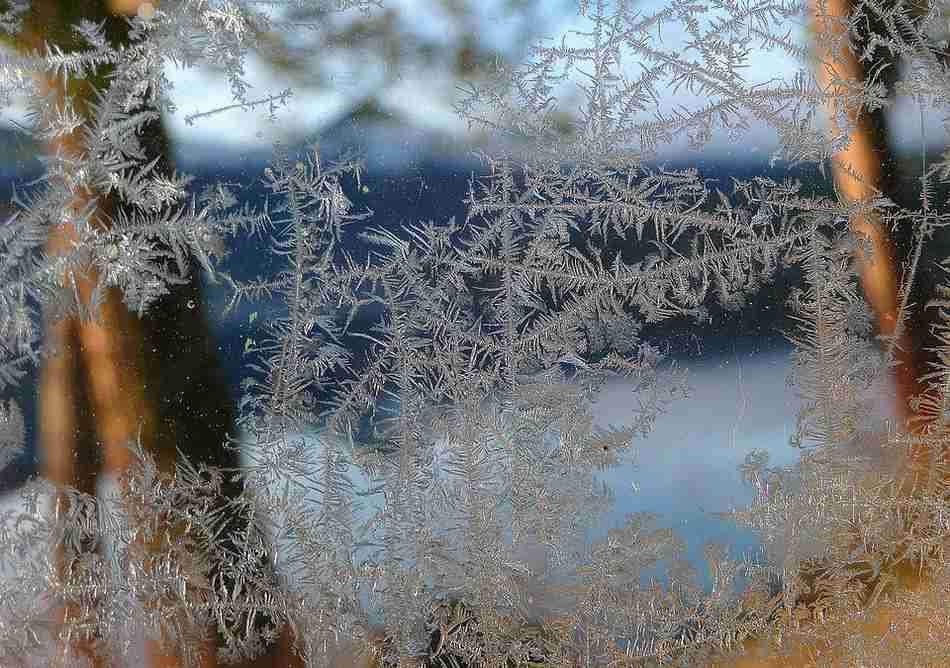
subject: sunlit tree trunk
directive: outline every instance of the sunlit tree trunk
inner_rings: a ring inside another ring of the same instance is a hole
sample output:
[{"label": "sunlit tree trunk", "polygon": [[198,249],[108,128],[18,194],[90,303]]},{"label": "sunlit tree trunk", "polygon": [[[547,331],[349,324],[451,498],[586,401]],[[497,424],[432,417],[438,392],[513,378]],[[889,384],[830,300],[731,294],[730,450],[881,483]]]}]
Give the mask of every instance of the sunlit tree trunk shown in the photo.
[{"label": "sunlit tree trunk", "polygon": [[[855,214],[850,221],[851,229],[868,240],[870,253],[858,255],[858,265],[863,291],[876,316],[880,336],[893,338],[896,366],[893,372],[895,415],[906,422],[912,416],[909,399],[920,392],[917,346],[906,326],[897,322],[901,308],[900,277],[894,244],[877,213]],[[833,158],[832,171],[836,190],[845,203],[868,203],[878,194],[892,195],[893,179],[884,173],[885,163],[892,167],[893,161],[888,144],[882,110],[876,113],[877,118],[852,106],[843,110],[854,127],[849,134],[850,144]],[[864,85],[868,72],[851,50],[845,49],[836,55],[828,49],[826,40],[843,32],[841,23],[852,11],[851,0],[813,0],[812,20],[814,32],[824,37],[819,46],[819,63],[815,75],[823,88],[838,99],[852,86],[852,92]],[[828,108],[834,134],[847,130],[836,126],[834,120],[836,108]],[[890,62],[891,73],[897,64]]]},{"label": "sunlit tree trunk", "polygon": [[[921,394],[919,350],[920,342],[914,340],[913,329],[898,320],[907,300],[902,293],[896,247],[876,212],[862,212],[852,216],[849,222],[852,230],[869,242],[856,259],[863,292],[876,318],[878,331],[892,350],[896,364],[892,370],[893,412],[905,429],[919,433],[924,427],[911,410],[911,398]],[[835,112],[844,111],[851,125],[848,146],[833,156],[832,171],[835,188],[842,201],[849,204],[866,204],[880,194],[893,197],[894,178],[884,171],[894,166],[882,109],[870,114],[857,108],[832,106],[826,110],[831,122],[833,135],[847,131],[835,124]],[[816,78],[822,88],[833,96],[833,105],[843,104],[841,98],[849,88],[852,92],[864,85],[868,72],[849,48],[834,54],[828,47],[828,39],[843,35],[843,22],[854,9],[850,0],[812,0],[812,30],[823,37],[818,46]],[[844,659],[839,650],[810,643],[791,643],[785,655],[772,655],[761,638],[745,642],[746,656],[716,665],[740,668],[792,667],[812,665],[819,654],[826,658]],[[896,614],[907,615],[892,606],[879,606],[869,615],[850,624],[841,637],[857,634],[873,637],[885,635]],[[897,587],[917,591],[926,581],[913,564],[900,563],[892,574],[897,580]],[[906,620],[926,630],[927,619]],[[889,77],[897,63],[891,62]]]},{"label": "sunlit tree trunk", "polygon": [[[159,438],[160,396],[147,390],[145,338],[137,318],[126,309],[116,288],[108,289],[93,320],[77,316],[47,316],[46,337],[57,353],[44,361],[40,374],[38,443],[44,476],[60,486],[70,485],[94,496],[98,472],[117,474],[127,469],[130,463],[129,442],[138,436],[164,472],[174,469],[175,445]],[[58,39],[78,15],[100,21],[105,15],[99,3],[45,0],[32,3],[24,43],[38,50],[44,41],[63,46]],[[97,277],[92,269],[84,275],[71,274],[63,277],[65,287],[74,290],[80,304],[87,309]],[[74,240],[71,225],[66,223],[52,231],[46,249],[53,254],[65,252]],[[77,157],[83,150],[78,136],[67,136],[46,147],[47,151]],[[72,650],[88,656],[98,666],[108,659],[97,652],[94,638],[81,638],[72,642]],[[151,666],[179,666],[176,657],[162,655],[155,641],[147,641],[146,650]],[[53,90],[60,105],[65,97],[62,80],[39,80],[40,89]],[[73,203],[74,214],[84,208],[95,194],[87,191],[79,193]],[[206,642],[204,666],[215,666],[213,641]],[[60,624],[79,611],[69,603],[59,613]],[[55,557],[62,572],[67,568],[61,548]],[[100,209],[93,214],[96,224],[104,224]],[[61,496],[57,504],[66,503]]]},{"label": "sunlit tree trunk", "polygon": [[[196,272],[191,272],[189,284],[174,287],[171,294],[158,301],[142,319],[127,310],[117,289],[107,290],[95,320],[74,316],[45,315],[45,337],[57,353],[45,359],[40,371],[38,444],[43,475],[54,483],[95,495],[98,473],[119,474],[128,468],[131,456],[125,445],[138,437],[164,473],[174,471],[177,445],[194,461],[229,468],[237,466],[235,455],[222,447],[232,421],[228,397],[201,308]],[[68,49],[72,44],[71,25],[83,18],[106,23],[107,37],[116,44],[129,40],[124,21],[110,14],[136,12],[141,0],[74,0],[32,0],[18,46],[41,52],[44,41]],[[154,123],[144,131],[142,141],[149,158],[162,156],[159,168],[171,173],[167,139],[160,123]],[[68,287],[74,287],[80,304],[87,308],[97,276],[93,272],[62,277]],[[170,668],[181,665],[180,657],[163,655],[156,641],[148,641],[146,649],[150,666]],[[57,227],[48,238],[47,250],[52,253],[64,252],[72,240],[70,224]],[[278,649],[250,665],[292,665],[286,633]],[[97,656],[94,638],[72,639],[70,649],[93,659],[94,665],[103,665],[109,657]],[[67,136],[44,148],[47,152],[80,155],[82,147],[78,136]],[[69,82],[71,95],[81,108],[91,89],[83,82]],[[61,104],[65,95],[62,80],[39,79],[40,90],[53,90]],[[208,630],[203,667],[216,665],[213,629]],[[114,201],[100,199],[94,219],[102,225]],[[78,212],[96,195],[91,192],[78,193],[72,207]],[[59,611],[59,623],[78,613],[77,606],[69,605]],[[62,574],[67,567],[61,549],[55,557]],[[228,493],[237,495],[240,486],[231,483]],[[67,503],[62,495],[57,504]]]}]

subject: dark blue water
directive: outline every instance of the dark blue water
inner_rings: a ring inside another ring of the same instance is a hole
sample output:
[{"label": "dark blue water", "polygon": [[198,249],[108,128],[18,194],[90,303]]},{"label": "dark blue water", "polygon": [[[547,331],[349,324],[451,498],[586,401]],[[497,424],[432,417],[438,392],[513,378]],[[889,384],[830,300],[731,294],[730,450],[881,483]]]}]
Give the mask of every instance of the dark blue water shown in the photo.
[{"label": "dark blue water", "polygon": [[[358,192],[354,182],[348,192],[356,211],[373,210],[374,216],[363,225],[397,231],[403,224],[424,221],[443,223],[453,217],[459,222],[465,218],[470,179],[488,173],[482,164],[471,156],[422,157],[398,168],[368,159],[362,176],[363,192]],[[746,354],[784,348],[783,331],[790,329],[783,306],[790,286],[798,279],[794,272],[785,272],[750,298],[745,308],[731,312],[709,302],[707,320],[699,322],[689,318],[679,318],[643,328],[642,338],[658,343],[666,354],[683,362]],[[262,324],[283,311],[278,301],[244,305],[224,319],[219,315],[228,297],[223,290],[204,281],[205,303],[219,357],[234,399],[238,398],[246,370],[244,354],[245,340],[259,335]],[[193,191],[198,192],[206,184],[219,180],[243,185],[236,194],[241,202],[260,207],[267,193],[262,178],[266,164],[261,158],[231,158],[224,164],[193,163],[180,158],[176,168],[194,175]],[[777,179],[792,176],[812,185],[812,193],[819,194],[818,171],[777,165],[771,168],[765,161],[757,163],[680,163],[670,161],[663,164],[670,169],[696,168],[712,187],[732,194],[732,178],[745,180],[761,174]],[[23,456],[0,474],[0,490],[15,486],[36,473],[36,455],[34,439],[36,369],[25,378],[16,396],[26,412],[28,427],[27,449]],[[230,256],[223,267],[237,278],[267,277],[279,269],[278,260],[262,241],[244,240],[232,246]],[[8,201],[13,184],[22,190],[24,183],[40,175],[40,164],[34,160],[21,160],[16,169],[0,168],[0,202]],[[369,245],[357,238],[358,229],[349,228],[342,248],[355,258],[365,257]],[[639,259],[633,246],[624,250],[624,261]],[[321,157],[328,163],[335,155],[321,151]],[[357,322],[358,329],[364,332],[370,323]],[[642,247],[647,248],[650,232],[648,228]],[[250,313],[257,312],[256,320],[250,322]],[[355,338],[353,346],[366,345]]]}]

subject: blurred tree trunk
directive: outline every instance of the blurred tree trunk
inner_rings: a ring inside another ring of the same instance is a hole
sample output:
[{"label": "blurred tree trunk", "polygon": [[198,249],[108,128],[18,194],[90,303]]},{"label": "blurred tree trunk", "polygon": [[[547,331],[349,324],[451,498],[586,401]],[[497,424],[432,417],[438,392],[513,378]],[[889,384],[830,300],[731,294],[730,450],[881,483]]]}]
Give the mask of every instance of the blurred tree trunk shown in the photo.
[{"label": "blurred tree trunk", "polygon": [[[878,333],[894,347],[895,366],[892,371],[893,411],[905,430],[920,434],[928,427],[918,419],[911,407],[911,399],[924,391],[919,379],[923,368],[923,322],[898,322],[898,315],[909,298],[900,292],[902,277],[898,269],[902,264],[897,245],[876,213],[860,213],[852,216],[850,224],[853,231],[867,238],[870,252],[858,257],[858,268],[863,292],[877,319]],[[832,173],[837,194],[847,203],[867,203],[879,194],[898,200],[895,153],[884,110],[868,111],[845,107],[844,112],[853,126],[848,147],[837,153],[832,164]],[[861,87],[871,72],[876,72],[892,98],[898,69],[896,59],[878,56],[873,64],[863,65],[849,48],[833,55],[824,41],[819,46],[819,65],[815,74],[821,86],[836,96],[843,96],[849,87]],[[755,638],[744,642],[745,656],[715,665],[737,668],[795,667],[813,665],[817,655],[845,661],[838,648],[821,646],[812,642],[792,642],[785,657],[772,654],[761,639]],[[829,37],[843,35],[842,23],[854,10],[854,0],[812,0],[812,32]],[[883,636],[898,616],[915,628],[927,631],[927,618],[910,619],[894,606],[880,606],[864,619],[850,624],[841,637],[861,634],[870,638]],[[926,585],[927,577],[918,572],[917,565],[904,562],[894,565],[891,573],[899,590],[915,591]],[[805,578],[816,582],[823,572],[821,564],[813,564]],[[878,17],[869,20],[869,29],[882,35],[886,30]],[[923,465],[920,451],[911,454],[910,466]],[[827,110],[834,131],[843,132],[834,122],[835,107]],[[806,621],[818,625],[819,619]]]},{"label": "blurred tree trunk", "polygon": [[[919,382],[921,345],[912,325],[897,322],[903,296],[900,292],[901,276],[897,268],[900,264],[894,242],[877,214],[855,214],[850,222],[853,231],[868,239],[871,254],[858,256],[858,265],[863,291],[877,319],[879,335],[893,340],[896,366],[893,371],[895,416],[902,420],[906,429],[918,429],[919,425],[910,424],[914,416],[909,401],[923,390]],[[837,154],[832,167],[834,183],[840,197],[848,203],[868,203],[879,193],[896,200],[896,161],[884,109],[868,112],[853,108],[843,109],[853,126],[848,147]],[[878,56],[872,65],[862,65],[852,51],[846,49],[836,56],[822,43],[819,47],[819,65],[815,73],[819,83],[836,96],[843,96],[849,85],[859,89],[875,69],[892,98],[898,69],[896,59]],[[813,0],[812,17],[813,32],[828,37],[843,35],[842,23],[853,11],[852,0]],[[835,108],[827,109],[834,131],[845,132],[834,124]],[[884,33],[883,25],[872,25],[875,32]],[[835,85],[834,79],[842,81],[844,85]]]},{"label": "blurred tree trunk", "polygon": [[[140,433],[142,444],[165,473],[173,473],[177,446],[194,462],[227,468],[238,467],[237,454],[222,447],[233,422],[229,397],[203,311],[196,264],[193,260],[188,284],[175,286],[140,318],[126,308],[117,289],[108,290],[96,321],[70,316],[63,318],[45,316],[46,339],[58,352],[44,361],[40,374],[38,446],[41,456],[43,475],[58,485],[70,485],[94,495],[98,473],[120,474],[130,465],[130,452],[124,447]],[[114,0],[120,4],[107,7],[105,0],[32,0],[17,46],[42,51],[44,41],[68,52],[79,46],[70,26],[84,18],[97,23],[104,21],[107,38],[114,43],[129,43],[127,22],[112,11],[134,12],[140,0]],[[168,140],[160,120],[145,127],[141,138],[147,161],[160,156],[157,173],[172,174]],[[75,283],[81,303],[87,306],[97,277],[92,274],[63,278]],[[67,247],[72,238],[69,224],[57,228],[48,239],[48,250],[53,254]],[[284,635],[279,650],[250,665],[289,665],[289,639]],[[82,149],[78,133],[45,148],[77,156]],[[162,655],[154,641],[147,648],[152,666],[178,666],[178,657]],[[101,665],[106,657],[97,657],[94,637],[75,642],[75,649],[94,658],[94,665]],[[87,81],[69,82],[71,94],[80,107],[92,91]],[[100,196],[96,222],[104,224],[102,213],[112,213],[119,204],[114,196]],[[204,666],[216,666],[213,630],[209,629]],[[54,90],[60,103],[64,100],[63,80],[44,80],[39,85]],[[74,207],[79,211],[96,193],[87,192],[78,197]],[[78,611],[68,604],[60,613],[60,623]],[[231,499],[241,491],[241,484],[226,482]],[[233,518],[229,530],[239,530],[240,521]],[[95,79],[104,86],[104,71]],[[64,569],[62,550],[56,557]]]}]

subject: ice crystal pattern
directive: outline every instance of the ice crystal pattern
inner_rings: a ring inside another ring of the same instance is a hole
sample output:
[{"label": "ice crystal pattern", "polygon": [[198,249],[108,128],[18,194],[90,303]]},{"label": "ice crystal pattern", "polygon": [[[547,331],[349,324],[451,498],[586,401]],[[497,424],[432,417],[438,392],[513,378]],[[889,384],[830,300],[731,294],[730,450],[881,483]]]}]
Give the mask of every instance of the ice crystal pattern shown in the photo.
[{"label": "ice crystal pattern", "polygon": [[[932,186],[950,175],[950,162],[928,166],[920,183],[920,208],[904,209],[881,196],[860,204],[819,197],[792,179],[735,181],[731,200],[692,171],[647,167],[656,149],[685,137],[698,150],[720,131],[738,140],[752,121],[768,124],[782,142],[774,158],[829,165],[853,128],[844,109],[890,105],[877,79],[828,89],[816,82],[814,57],[794,41],[785,26],[809,16],[802,2],[673,1],[653,12],[629,2],[581,1],[577,12],[588,28],[533,47],[523,65],[498,67],[458,93],[458,112],[474,126],[511,139],[521,152],[483,155],[490,175],[471,180],[465,220],[412,221],[394,233],[359,204],[361,164],[355,157],[327,163],[316,146],[300,157],[279,146],[261,178],[268,200],[239,207],[230,183],[192,192],[188,175],[160,173],[143,155],[138,130],[158,113],[177,113],[162,64],[213,63],[227,75],[236,103],[248,108],[286,103],[290,94],[249,100],[242,65],[257,36],[283,27],[249,1],[167,0],[129,18],[131,45],[113,45],[95,23],[74,26],[85,46],[68,53],[51,44],[37,53],[0,56],[0,99],[29,95],[33,136],[40,142],[79,132],[82,156],[48,155],[43,179],[17,188],[15,213],[0,227],[0,384],[8,390],[47,355],[34,324],[40,308],[71,314],[82,307],[61,276],[95,267],[99,291],[117,286],[130,310],[141,314],[189,271],[188,256],[233,295],[228,308],[266,296],[283,299],[286,309],[247,350],[249,362],[239,423],[255,454],[241,472],[219,471],[180,460],[174,472],[161,471],[141,446],[110,504],[38,480],[22,492],[22,507],[3,516],[0,537],[8,578],[0,591],[0,664],[45,651],[53,636],[96,635],[119,655],[138,629],[195,660],[203,628],[217,627],[225,640],[221,660],[257,654],[289,622],[308,665],[326,665],[338,644],[351,641],[385,665],[691,665],[737,652],[747,639],[826,641],[855,664],[932,665],[947,661],[941,593],[950,581],[943,550],[948,538],[944,448],[950,387],[949,287],[930,304],[942,344],[915,408],[930,421],[916,434],[893,429],[880,436],[885,452],[924,451],[927,465],[913,475],[871,467],[854,443],[867,432],[870,407],[894,360],[895,344],[876,340],[855,267],[864,242],[848,223],[857,215],[876,215],[890,228],[908,227],[920,249],[946,221]],[[612,501],[593,473],[629,461],[637,442],[688,389],[685,378],[641,332],[649,324],[677,318],[704,319],[711,300],[733,310],[787,267],[797,267],[803,280],[787,306],[797,320],[793,379],[804,401],[796,441],[807,449],[795,469],[774,469],[754,452],[743,469],[758,496],[734,517],[760,530],[772,560],[763,565],[733,563],[714,545],[706,551],[715,586],[704,592],[681,557],[677,537],[638,514],[591,546],[583,532]],[[839,33],[816,32],[832,53],[861,38],[867,62],[887,50],[912,66],[897,92],[944,113],[950,88],[937,37],[948,21],[946,5],[861,2]],[[31,71],[68,79],[88,78],[104,63],[115,67],[86,114],[35,89]],[[266,238],[282,269],[259,280],[237,280],[220,263],[241,234]],[[887,603],[924,622],[924,629],[868,640],[846,631],[858,616]],[[791,80],[748,82],[742,74],[752,46],[796,57],[802,67]],[[602,389],[620,380],[630,389],[627,424],[598,427],[592,407]],[[249,519],[239,540],[222,540],[222,480],[237,474],[250,484],[227,508]],[[15,402],[0,403],[0,466],[10,461],[23,443],[23,417]],[[76,209],[77,192],[89,191],[126,202],[109,227],[92,224],[93,202]],[[930,586],[914,592],[892,588],[892,569],[907,562],[928,564]],[[557,126],[565,84],[581,97],[576,126],[566,135]],[[69,224],[76,241],[57,255],[43,251],[48,232]],[[662,88],[691,93],[694,105],[663,111],[654,104]],[[0,30],[15,32],[26,4],[2,4]],[[315,10],[378,12],[376,3],[352,0]],[[67,604],[73,612],[58,630],[47,623],[49,609]],[[347,234],[372,244],[364,258],[343,251]],[[663,584],[640,577],[662,560],[671,577]],[[900,295],[908,295],[917,276],[913,264],[903,271]],[[896,320],[904,323],[921,311],[905,297]],[[834,133],[818,122],[826,107],[837,113]],[[663,44],[664,29],[686,36],[676,49]],[[370,609],[382,611],[383,635],[373,635]],[[268,560],[281,566],[277,583],[260,571]],[[212,123],[216,109],[189,116],[190,123]],[[382,498],[382,511],[365,513],[368,496]],[[262,613],[272,622],[262,631],[247,621]],[[368,416],[374,447],[359,443]],[[742,575],[750,582],[739,597],[731,585]],[[109,534],[113,551],[90,551]],[[302,433],[318,434],[320,449],[313,449]],[[57,545],[67,568],[52,562]]]}]

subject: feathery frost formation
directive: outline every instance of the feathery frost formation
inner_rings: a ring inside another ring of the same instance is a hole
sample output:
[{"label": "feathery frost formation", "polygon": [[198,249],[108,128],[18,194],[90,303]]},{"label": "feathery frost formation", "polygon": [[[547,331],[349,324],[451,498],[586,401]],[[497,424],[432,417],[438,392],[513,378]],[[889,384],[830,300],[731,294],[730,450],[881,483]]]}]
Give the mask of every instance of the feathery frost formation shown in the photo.
[{"label": "feathery frost formation", "polygon": [[[44,179],[16,186],[15,213],[0,225],[0,388],[8,392],[50,353],[35,326],[40,311],[93,317],[64,276],[94,274],[97,294],[116,287],[132,312],[142,314],[189,272],[189,255],[239,302],[277,296],[287,307],[249,347],[239,425],[254,454],[239,472],[190,465],[183,454],[174,472],[162,471],[139,445],[108,511],[96,499],[37,480],[22,491],[22,507],[1,517],[4,581],[0,590],[0,665],[48,651],[52,636],[94,636],[117,657],[140,629],[195,660],[205,628],[217,628],[225,640],[221,660],[255,655],[289,622],[307,665],[326,666],[338,642],[353,641],[384,665],[585,666],[703,665],[758,638],[780,653],[797,642],[828,644],[854,665],[935,665],[949,659],[942,594],[949,584],[945,447],[950,396],[950,286],[930,304],[941,344],[913,407],[928,421],[912,433],[873,422],[874,402],[889,381],[898,337],[880,342],[857,273],[866,242],[849,221],[872,216],[888,229],[911,229],[915,246],[898,294],[911,294],[919,255],[946,220],[934,184],[949,178],[950,162],[925,166],[917,209],[903,209],[883,196],[859,203],[821,197],[791,179],[735,181],[731,200],[692,170],[649,167],[656,150],[685,136],[696,150],[722,131],[738,142],[752,122],[767,124],[781,141],[774,159],[830,165],[854,128],[845,110],[890,105],[873,65],[888,51],[912,66],[897,92],[943,111],[950,91],[939,35],[946,31],[948,7],[860,2],[846,25],[815,33],[827,53],[840,53],[850,39],[873,74],[864,82],[817,83],[815,57],[791,39],[787,26],[810,15],[802,2],[671,1],[655,12],[631,2],[579,2],[584,29],[531,49],[523,65],[497,67],[459,91],[457,110],[472,126],[510,139],[515,150],[483,156],[489,176],[471,179],[465,220],[412,221],[394,232],[360,205],[361,162],[353,156],[328,164],[315,145],[299,157],[280,146],[261,175],[268,199],[240,205],[233,184],[218,183],[195,193],[188,174],[162,173],[144,156],[139,131],[159,114],[177,113],[163,66],[212,63],[225,72],[237,105],[288,105],[289,94],[250,100],[242,66],[258,35],[287,28],[251,1],[166,0],[129,20],[131,44],[114,44],[90,21],[75,25],[82,47],[0,55],[0,101],[28,95],[31,134],[40,144],[73,134],[81,137],[81,155],[47,154]],[[645,334],[652,324],[672,319],[705,319],[711,302],[733,310],[787,268],[797,268],[802,279],[787,307],[795,318],[793,379],[804,403],[794,441],[804,449],[799,467],[775,470],[755,451],[744,468],[757,500],[733,516],[762,532],[768,563],[732,563],[716,545],[706,551],[715,586],[706,592],[685,563],[677,537],[639,514],[591,545],[584,534],[612,501],[595,472],[626,463],[671,403],[687,397],[686,378]],[[239,280],[226,273],[227,249],[246,234],[266,238],[281,269],[257,280]],[[88,79],[107,64],[113,69],[86,109],[44,93],[30,73]],[[792,55],[802,67],[791,80],[747,81],[743,75],[752,48]],[[629,421],[609,428],[597,425],[592,406],[606,386],[629,387]],[[0,467],[22,448],[23,416],[14,401],[0,402]],[[853,633],[854,623],[888,605],[902,613],[882,637]],[[916,468],[871,466],[872,453],[854,445],[874,432],[888,461],[925,462]],[[691,108],[658,109],[664,90],[686,90],[702,101]],[[15,33],[27,3],[0,3],[0,31]],[[927,570],[927,586],[917,591],[893,585],[910,564]],[[65,223],[76,241],[54,254],[43,247],[50,230]],[[314,3],[317,11],[380,11],[370,0]],[[222,484],[232,476],[246,480],[246,492],[222,505]],[[237,540],[221,538],[228,513],[249,519]],[[905,297],[897,314],[898,327],[926,311]],[[358,258],[345,251],[345,238],[360,237],[373,250]],[[98,224],[96,201],[118,200],[108,225]],[[50,610],[67,603],[72,611],[62,628],[48,624]],[[576,111],[576,125],[566,134],[558,126],[561,111]],[[665,29],[686,34],[681,48],[664,46]],[[670,577],[661,584],[645,577],[661,561]],[[836,115],[833,132],[819,126],[826,107]],[[206,110],[188,122],[212,123],[217,110]],[[381,610],[382,640],[372,632],[374,610]],[[580,95],[580,107],[568,107],[565,89]],[[300,434],[316,434],[322,447],[314,450]],[[58,544],[67,567],[59,569],[52,556]],[[262,614],[270,621],[262,630],[249,621]],[[93,551],[108,534],[114,549]]]}]

